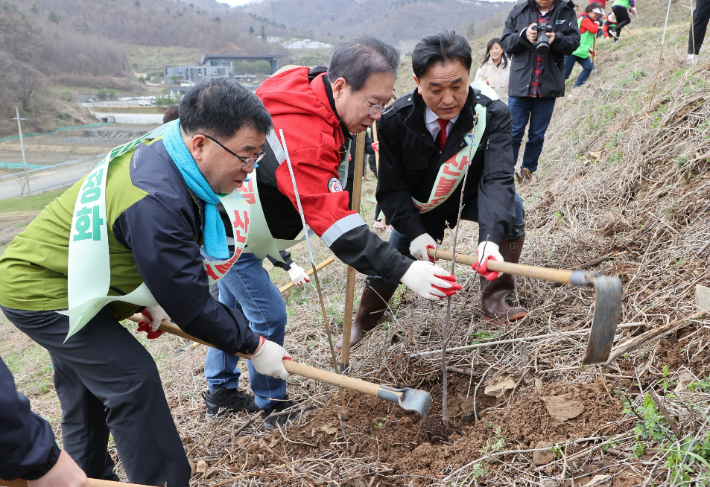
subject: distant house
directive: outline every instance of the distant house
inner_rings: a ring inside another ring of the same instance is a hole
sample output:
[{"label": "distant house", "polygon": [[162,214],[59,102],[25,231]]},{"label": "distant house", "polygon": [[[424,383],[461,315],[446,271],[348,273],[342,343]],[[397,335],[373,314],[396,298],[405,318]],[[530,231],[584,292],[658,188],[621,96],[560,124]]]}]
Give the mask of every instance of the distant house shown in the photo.
[{"label": "distant house", "polygon": [[315,41],[309,39],[299,40],[295,40],[288,41],[283,44],[286,49],[309,49],[330,48],[334,47],[333,45],[326,43]]},{"label": "distant house", "polygon": [[245,61],[269,61],[272,73],[278,70],[278,59],[283,57],[283,55],[219,55],[205,54],[201,60],[201,64],[191,63],[187,65],[172,65],[164,66],[164,75],[166,82],[170,83],[179,84],[183,87],[191,86],[205,79],[218,78],[227,78],[232,79],[236,77],[234,66],[234,62]]},{"label": "distant house", "polygon": [[164,66],[164,75],[166,80],[175,80],[175,82],[190,82],[194,84],[206,79],[221,77],[232,78],[233,76],[231,65],[225,66],[207,66],[190,63],[191,64],[180,66]]}]

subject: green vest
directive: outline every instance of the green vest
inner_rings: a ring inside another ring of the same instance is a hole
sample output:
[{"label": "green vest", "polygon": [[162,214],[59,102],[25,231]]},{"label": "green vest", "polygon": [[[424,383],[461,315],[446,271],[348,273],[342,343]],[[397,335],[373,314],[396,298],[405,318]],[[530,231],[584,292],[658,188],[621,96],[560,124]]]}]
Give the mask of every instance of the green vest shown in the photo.
[{"label": "green vest", "polygon": [[[68,305],[68,246],[75,203],[86,177],[84,177],[46,207],[10,244],[0,259],[0,304],[9,308],[34,311],[67,309]],[[109,166],[107,177],[106,219],[111,267],[109,295],[115,296],[119,295],[115,288],[126,294],[136,289],[143,281],[135,265],[132,251],[119,244],[113,233],[114,222],[127,209],[149,194],[132,184],[130,174],[130,163],[133,151],[121,155]],[[137,306],[126,303],[116,302],[108,305],[109,310],[119,319],[127,317],[137,311]],[[149,145],[156,140],[145,142]]]},{"label": "green vest", "polygon": [[[589,31],[585,31],[587,32],[581,34],[581,38],[579,47],[571,54],[580,58],[585,58],[589,57],[589,52],[593,47],[595,35]],[[581,15],[578,19],[578,28],[581,32],[581,25],[583,17]]]},{"label": "green vest", "polygon": [[631,8],[630,7],[630,3],[629,0],[615,0],[615,1],[612,6],[621,6],[627,9]]}]

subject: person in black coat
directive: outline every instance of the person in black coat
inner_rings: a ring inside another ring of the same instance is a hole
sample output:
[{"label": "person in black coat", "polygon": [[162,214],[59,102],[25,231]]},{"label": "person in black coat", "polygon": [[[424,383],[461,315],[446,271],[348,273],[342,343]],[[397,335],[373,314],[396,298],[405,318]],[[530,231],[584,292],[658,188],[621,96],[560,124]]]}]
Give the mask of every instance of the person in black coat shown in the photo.
[{"label": "person in black coat", "polygon": [[29,400],[17,391],[11,373],[0,357],[0,426],[0,479],[7,480],[23,479],[28,481],[28,487],[89,487],[87,477],[70,456],[58,447],[51,427],[47,421],[31,411]]},{"label": "person in black coat", "polygon": [[[503,49],[512,56],[509,83],[509,106],[513,116],[513,156],[516,163],[526,126],[530,123],[526,145],[520,172],[516,174],[520,182],[528,180],[537,169],[539,157],[542,151],[546,131],[551,119],[557,97],[563,97],[565,93],[564,56],[572,54],[580,45],[580,35],[573,3],[567,0],[528,0],[513,7],[506,21],[501,41]],[[545,52],[537,45],[542,36],[549,44],[549,51]],[[546,23],[550,30],[545,33],[535,30]]]},{"label": "person in black coat", "polygon": [[[477,122],[486,125],[480,143],[471,161],[463,197],[464,209],[461,218],[479,223],[478,255],[482,286],[482,309],[484,318],[498,323],[523,318],[528,311],[520,307],[511,308],[505,300],[514,290],[514,277],[487,271],[487,258],[518,263],[524,242],[525,228],[523,202],[515,192],[511,136],[512,117],[509,109],[491,90],[488,96],[469,86],[469,74],[472,62],[471,49],[466,39],[454,32],[442,31],[426,37],[416,45],[412,55],[413,69],[418,88],[402,96],[383,114],[378,126],[380,161],[376,197],[388,221],[394,228],[389,240],[401,253],[414,259],[428,261],[427,250],[443,238],[446,227],[456,226],[463,182],[448,177],[456,165],[462,171],[469,152],[468,135],[473,128],[475,108],[478,104],[486,109],[485,119]],[[351,345],[360,342],[363,332],[373,329],[398,286],[372,276],[367,279],[351,334]]]}]

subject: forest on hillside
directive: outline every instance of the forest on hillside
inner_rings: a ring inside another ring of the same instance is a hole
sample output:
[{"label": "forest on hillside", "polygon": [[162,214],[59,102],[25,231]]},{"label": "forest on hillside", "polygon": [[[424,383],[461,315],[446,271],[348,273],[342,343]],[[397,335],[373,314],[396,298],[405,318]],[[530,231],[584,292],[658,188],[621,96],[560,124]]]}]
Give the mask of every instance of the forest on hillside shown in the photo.
[{"label": "forest on hillside", "polygon": [[155,46],[177,46],[213,52],[247,53],[251,54],[270,53],[279,54],[285,52],[281,46],[264,42],[257,36],[263,31],[272,36],[294,31],[283,26],[261,21],[221,4],[207,0],[195,3],[165,0],[16,0],[0,3],[0,120],[0,133],[10,129],[8,120],[17,105],[24,115],[29,115],[28,130],[46,130],[72,121],[56,119],[57,106],[62,104],[49,89],[52,84],[80,87],[123,89],[139,91],[141,87],[133,74],[125,46],[130,45]]},{"label": "forest on hillside", "polygon": [[276,23],[284,23],[287,27],[295,26],[312,36],[332,42],[342,38],[349,38],[362,34],[374,35],[388,42],[396,43],[402,40],[419,39],[425,35],[445,28],[455,29],[470,39],[483,34],[502,23],[515,2],[493,2],[449,0],[313,0],[306,2],[296,2],[288,0],[269,0],[261,3],[248,5],[239,10]]}]

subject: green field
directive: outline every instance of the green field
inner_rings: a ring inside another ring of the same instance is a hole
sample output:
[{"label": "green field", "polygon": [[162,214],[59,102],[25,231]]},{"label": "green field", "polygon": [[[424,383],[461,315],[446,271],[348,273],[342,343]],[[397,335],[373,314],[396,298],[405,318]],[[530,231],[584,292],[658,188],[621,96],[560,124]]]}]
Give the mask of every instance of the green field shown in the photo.
[{"label": "green field", "polygon": [[0,200],[0,213],[16,212],[23,211],[37,211],[41,210],[65,191],[67,188],[47,192],[31,196],[11,198],[2,200]]}]

